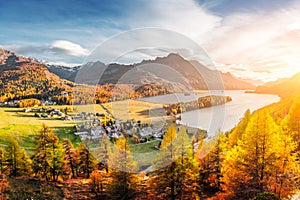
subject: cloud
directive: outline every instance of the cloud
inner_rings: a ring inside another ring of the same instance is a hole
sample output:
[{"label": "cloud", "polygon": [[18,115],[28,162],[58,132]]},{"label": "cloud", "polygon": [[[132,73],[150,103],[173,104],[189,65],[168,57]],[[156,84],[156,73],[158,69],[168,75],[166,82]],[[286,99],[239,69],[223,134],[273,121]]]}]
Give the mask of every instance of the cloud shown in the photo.
[{"label": "cloud", "polygon": [[124,22],[129,25],[130,28],[136,28],[151,27],[167,29],[178,32],[193,39],[197,39],[197,42],[204,42],[207,35],[209,35],[216,27],[220,25],[222,18],[213,14],[212,14],[199,5],[196,1],[192,0],[179,1],[175,0],[167,0],[163,1],[157,0],[152,1],[144,1],[144,6],[140,9],[138,9],[125,19]]},{"label": "cloud", "polygon": [[[70,66],[79,65],[73,63],[82,63],[83,59],[82,53],[76,52],[76,53],[68,51],[65,49],[58,48],[48,44],[39,44],[25,43],[21,43],[23,44],[5,45],[0,45],[0,47],[11,51],[16,53],[21,56],[31,57],[36,58],[41,61],[49,63],[59,63],[63,64],[64,63],[68,66]],[[83,51],[84,52],[87,54],[87,52]]]},{"label": "cloud", "polygon": [[80,63],[72,63],[60,61],[56,62],[45,62],[45,64],[54,65],[58,66],[62,66],[71,68],[76,66],[80,66],[82,64]]},{"label": "cloud", "polygon": [[249,79],[255,81],[254,84],[260,83],[262,82],[257,80],[263,80],[263,82],[273,81],[277,78],[275,77],[270,76],[270,71],[266,70],[259,70],[257,71],[252,69],[253,67],[249,65],[237,64],[223,64],[217,63],[217,69],[223,72],[224,73],[229,72],[235,76],[239,77],[246,80]]},{"label": "cloud", "polygon": [[55,52],[59,53],[63,53],[68,55],[80,57],[82,56],[86,56],[89,54],[89,50],[88,50],[84,48],[78,44],[69,41],[63,40],[56,40],[55,42],[54,40],[50,46],[50,49]]},{"label": "cloud", "polygon": [[[170,30],[181,34],[194,41],[201,47],[205,49],[208,55],[215,63],[222,63],[235,64],[239,66],[239,70],[227,66],[229,71],[240,77],[250,77],[255,79],[260,78],[266,80],[273,80],[277,78],[290,76],[300,70],[295,64],[300,62],[300,56],[298,56],[300,50],[299,23],[300,15],[298,3],[288,6],[270,10],[262,9],[250,10],[244,9],[243,12],[235,12],[229,13],[224,16],[219,16],[208,10],[212,7],[219,6],[226,1],[221,0],[205,1],[201,6],[195,0],[188,0],[179,2],[175,0],[170,0],[164,1],[154,0],[154,2],[143,1],[143,6],[135,7],[134,12],[128,12],[129,14],[121,19],[118,19],[118,23],[127,25],[129,29],[141,29],[150,27],[161,28],[162,37],[150,31],[141,31],[136,35],[131,35],[127,38],[122,38],[105,48],[103,52],[96,54],[104,57],[99,60],[106,63],[112,60],[123,63],[139,62],[143,59],[154,59],[155,57],[164,56],[171,51],[176,52],[191,60],[195,54],[187,43],[183,42],[177,42],[178,39],[173,37],[173,34],[163,33],[163,29]],[[203,60],[198,52],[198,60]],[[204,56],[206,53],[201,52]],[[225,70],[223,66],[221,70]]]},{"label": "cloud", "polygon": [[[120,21],[132,28],[155,27],[174,31],[184,35],[192,39],[205,49],[210,57],[217,63],[229,63],[240,64],[243,66],[250,66],[246,73],[241,70],[235,70],[236,75],[240,71],[241,76],[245,76],[260,77],[266,80],[278,78],[283,76],[287,77],[300,70],[295,64],[300,62],[300,56],[298,56],[300,49],[300,38],[297,32],[300,28],[300,6],[297,2],[291,5],[270,10],[262,9],[249,10],[245,9],[241,12],[235,12],[229,13],[225,16],[219,16],[208,10],[210,8],[225,2],[225,1],[216,0],[210,3],[204,2],[201,6],[195,0],[187,0],[179,3],[175,0],[161,1],[157,0],[153,2],[144,2],[143,8],[138,8],[124,19]],[[145,51],[139,50],[140,54],[136,54],[131,56],[150,59],[155,57],[160,51]],[[151,41],[156,37],[150,35],[144,39]],[[187,49],[190,47],[182,45],[181,49]],[[128,41],[124,41],[124,43],[119,45],[128,45]]]},{"label": "cloud", "polygon": [[[92,18],[89,24],[85,24],[84,28],[74,32],[78,27],[67,27],[63,29],[44,29],[34,32],[39,33],[44,37],[48,36],[44,44],[32,45],[26,44],[8,48],[26,56],[35,56],[39,59],[44,59],[54,62],[79,63],[89,54],[89,50],[96,47],[98,43],[110,40],[113,34],[117,34],[127,30],[147,28],[158,28],[170,30],[181,34],[191,39],[206,50],[207,54],[217,63],[235,64],[238,68],[224,66],[220,69],[234,72],[237,76],[259,78],[267,80],[291,75],[300,70],[300,26],[300,2],[296,1],[289,5],[283,4],[274,8],[272,3],[268,6],[262,7],[255,1],[251,4],[258,7],[254,9],[241,8],[244,4],[239,1],[224,15],[216,15],[216,10],[221,7],[226,7],[227,0],[203,0],[201,5],[195,0],[178,1],[174,0],[158,0],[148,1],[133,1],[127,4],[119,15],[103,15],[101,19]],[[158,36],[154,33],[141,31],[139,35],[129,38],[120,38],[99,54],[103,56],[100,60],[106,63],[115,59],[126,62],[138,62],[144,59],[152,59],[158,56],[163,56],[171,51],[177,52],[191,60],[195,52],[191,51],[190,46],[179,42],[174,43],[177,39],[168,35]],[[109,22],[104,25],[95,26],[100,22],[96,20],[103,20]],[[136,44],[145,44],[145,47],[133,48]],[[126,47],[133,47],[126,52]],[[76,44],[67,40],[76,41]],[[85,44],[84,48],[79,44]]]},{"label": "cloud", "polygon": [[200,1],[201,3],[201,7],[208,9],[211,9],[221,5],[221,4],[225,2],[225,0],[204,0]]},{"label": "cloud", "polygon": [[197,56],[200,60],[204,62],[208,65],[212,65],[211,61],[208,57],[206,53],[199,45],[189,38],[177,32],[159,28],[144,28],[142,29],[136,29],[131,31],[123,32],[123,33],[110,38],[97,47],[85,60],[85,62],[98,61],[103,62],[107,64],[112,62],[127,63],[139,62],[143,59],[153,59],[158,56],[164,56],[167,54],[174,52],[182,53],[192,59]]},{"label": "cloud", "polygon": [[[232,13],[224,17],[220,26],[216,27],[212,32],[211,36],[203,45],[212,59],[218,63],[231,63],[249,66],[248,76],[254,76],[267,80],[291,76],[300,71],[300,25],[299,21],[300,17],[300,3],[296,2],[280,9],[265,11],[267,10],[258,10],[254,12]],[[236,74],[243,76],[248,75],[241,72],[235,71]]]},{"label": "cloud", "polygon": [[[127,29],[125,30],[134,30],[132,34],[125,33],[123,38],[116,35],[99,44],[99,46],[105,46],[104,51],[98,52],[96,58],[93,54],[87,58],[87,61],[94,60],[99,60],[104,63],[115,62],[126,63],[139,62],[144,59],[155,59],[155,57],[160,57],[172,52],[177,52],[189,59],[195,59],[195,55],[200,60],[211,65],[211,62],[207,60],[207,55],[203,50],[195,52],[195,47],[192,47],[191,41],[196,42],[197,45],[204,43],[214,29],[220,25],[222,18],[211,13],[199,5],[196,1],[192,0],[179,1],[175,0],[168,0],[164,1],[158,0],[152,1],[142,1],[142,7],[140,3],[135,4],[134,11],[130,12],[128,11],[126,16],[122,16],[122,19],[117,19],[117,23],[120,24],[126,25]],[[107,40],[112,41],[113,39],[114,42],[107,42]],[[129,37],[124,37],[129,34]],[[118,32],[122,35],[124,33]],[[105,44],[110,43],[109,46]]]},{"label": "cloud", "polygon": [[234,57],[236,62],[249,62],[249,60],[256,56],[256,53],[263,47],[270,44],[273,39],[282,35],[286,33],[285,25],[290,23],[286,15],[283,11],[275,11],[272,13],[239,13],[233,14],[224,18],[222,25],[214,31],[214,33],[212,36],[214,39],[209,42],[205,45],[206,47],[216,59],[221,60],[224,62],[231,61],[231,63]]}]

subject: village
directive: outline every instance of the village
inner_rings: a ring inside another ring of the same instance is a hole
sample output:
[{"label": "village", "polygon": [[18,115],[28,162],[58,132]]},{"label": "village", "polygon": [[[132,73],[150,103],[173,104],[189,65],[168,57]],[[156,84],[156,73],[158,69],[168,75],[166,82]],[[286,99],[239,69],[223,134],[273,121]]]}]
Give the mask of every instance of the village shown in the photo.
[{"label": "village", "polygon": [[73,134],[79,135],[84,142],[89,144],[94,143],[97,145],[105,133],[111,141],[114,142],[119,138],[124,137],[128,137],[132,138],[135,143],[144,143],[155,140],[162,140],[164,134],[165,134],[166,130],[160,127],[156,127],[152,124],[144,123],[140,121],[137,121],[133,119],[127,121],[115,119],[109,116],[105,115],[100,117],[96,114],[89,113],[85,115],[80,115],[86,121],[82,121],[82,118],[76,118],[74,122],[78,124],[78,130]]},{"label": "village", "polygon": [[61,120],[72,121],[74,124],[74,134],[80,137],[82,141],[92,147],[94,146],[96,147],[99,143],[99,142],[105,133],[110,140],[110,141],[115,142],[119,138],[123,137],[127,137],[131,138],[136,144],[141,143],[145,143],[151,141],[157,140],[161,141],[167,129],[162,126],[155,126],[154,124],[150,123],[141,122],[140,120],[131,119],[125,120],[117,119],[113,116],[106,110],[107,113],[98,113],[78,112],[70,107],[62,107],[59,109],[55,107],[47,106],[35,106],[30,108],[24,108],[22,111],[26,113],[34,113],[34,117],[46,120]]}]

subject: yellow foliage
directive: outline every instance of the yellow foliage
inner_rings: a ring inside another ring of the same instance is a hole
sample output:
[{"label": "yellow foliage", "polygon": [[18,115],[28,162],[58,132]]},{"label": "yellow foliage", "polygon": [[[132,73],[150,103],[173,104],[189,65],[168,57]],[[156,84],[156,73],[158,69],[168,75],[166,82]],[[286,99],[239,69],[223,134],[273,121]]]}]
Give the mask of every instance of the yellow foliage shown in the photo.
[{"label": "yellow foliage", "polygon": [[177,134],[174,124],[171,124],[163,138],[160,148],[162,149],[167,147],[171,142],[173,142],[176,137]]}]

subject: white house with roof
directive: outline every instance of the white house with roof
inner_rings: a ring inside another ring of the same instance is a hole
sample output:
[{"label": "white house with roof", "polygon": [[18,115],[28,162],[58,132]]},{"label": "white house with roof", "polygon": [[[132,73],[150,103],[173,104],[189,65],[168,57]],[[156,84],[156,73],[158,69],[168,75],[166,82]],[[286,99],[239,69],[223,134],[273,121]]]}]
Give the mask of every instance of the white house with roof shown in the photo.
[{"label": "white house with roof", "polygon": [[68,97],[68,92],[64,91],[62,93],[61,91],[61,96],[64,97]]}]

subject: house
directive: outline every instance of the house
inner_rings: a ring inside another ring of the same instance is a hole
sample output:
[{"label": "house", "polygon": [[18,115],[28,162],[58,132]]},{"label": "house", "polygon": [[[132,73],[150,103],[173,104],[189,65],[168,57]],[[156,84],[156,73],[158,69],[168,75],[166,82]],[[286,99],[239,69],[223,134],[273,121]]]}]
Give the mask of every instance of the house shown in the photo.
[{"label": "house", "polygon": [[61,91],[61,96],[64,97],[68,97],[68,92],[64,91],[62,93]]}]

